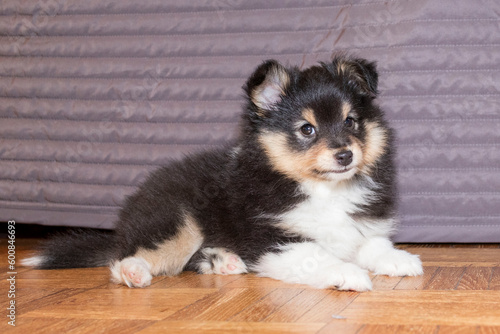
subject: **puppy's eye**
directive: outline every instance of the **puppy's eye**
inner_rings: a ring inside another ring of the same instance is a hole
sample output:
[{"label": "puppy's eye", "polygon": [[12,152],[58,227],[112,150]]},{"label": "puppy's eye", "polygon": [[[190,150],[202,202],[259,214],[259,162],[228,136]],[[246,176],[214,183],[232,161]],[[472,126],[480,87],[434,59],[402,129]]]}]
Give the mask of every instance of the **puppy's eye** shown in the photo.
[{"label": "puppy's eye", "polygon": [[314,135],[316,131],[314,127],[310,124],[304,124],[300,129],[301,133],[305,136],[310,136]]},{"label": "puppy's eye", "polygon": [[349,129],[354,129],[356,121],[351,117],[347,117],[344,122],[344,126]]}]

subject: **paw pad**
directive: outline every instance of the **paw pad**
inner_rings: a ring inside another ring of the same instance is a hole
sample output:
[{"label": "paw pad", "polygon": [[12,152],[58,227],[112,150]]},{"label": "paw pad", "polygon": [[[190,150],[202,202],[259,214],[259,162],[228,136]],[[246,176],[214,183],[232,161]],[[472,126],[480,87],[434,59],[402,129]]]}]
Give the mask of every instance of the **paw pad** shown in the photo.
[{"label": "paw pad", "polygon": [[132,287],[145,287],[151,285],[152,276],[149,269],[147,262],[141,258],[126,258],[120,262],[121,268],[121,277],[123,281],[127,286]]}]

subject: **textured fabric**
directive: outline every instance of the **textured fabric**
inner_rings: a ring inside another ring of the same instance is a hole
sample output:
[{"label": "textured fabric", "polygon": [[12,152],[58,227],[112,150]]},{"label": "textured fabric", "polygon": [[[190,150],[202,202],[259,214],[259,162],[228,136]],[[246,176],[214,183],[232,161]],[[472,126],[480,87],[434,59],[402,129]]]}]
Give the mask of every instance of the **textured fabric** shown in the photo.
[{"label": "textured fabric", "polygon": [[395,240],[409,242],[500,242],[500,109],[500,2],[495,0],[389,1],[310,1],[267,1],[87,0],[1,0],[0,10],[0,221],[15,218],[18,222],[111,228],[119,205],[151,169],[190,152],[215,147],[235,136],[242,100],[242,85],[255,66],[268,58],[303,67],[329,60],[333,52],[346,51],[377,61],[380,74],[380,105],[385,109],[398,136],[401,229]]}]

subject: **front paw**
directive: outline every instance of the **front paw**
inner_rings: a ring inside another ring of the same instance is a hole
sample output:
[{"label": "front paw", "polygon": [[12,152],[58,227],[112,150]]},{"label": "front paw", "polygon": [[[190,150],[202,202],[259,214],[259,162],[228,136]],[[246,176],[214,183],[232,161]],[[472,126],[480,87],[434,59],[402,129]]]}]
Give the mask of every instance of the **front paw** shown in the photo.
[{"label": "front paw", "polygon": [[361,268],[354,264],[346,263],[336,266],[336,267],[330,277],[330,285],[335,287],[339,290],[366,291],[372,290],[372,283],[367,271]]},{"label": "front paw", "polygon": [[423,273],[422,263],[418,255],[411,254],[402,250],[393,249],[379,257],[372,265],[372,268],[368,268],[371,270],[377,275],[400,276],[415,276],[422,275]]}]

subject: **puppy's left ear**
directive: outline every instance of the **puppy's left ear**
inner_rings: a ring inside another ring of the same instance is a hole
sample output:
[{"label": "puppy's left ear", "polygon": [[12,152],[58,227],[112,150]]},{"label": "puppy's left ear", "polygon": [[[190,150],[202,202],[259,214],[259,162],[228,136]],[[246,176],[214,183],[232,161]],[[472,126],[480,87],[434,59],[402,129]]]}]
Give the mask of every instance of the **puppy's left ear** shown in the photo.
[{"label": "puppy's left ear", "polygon": [[258,113],[264,115],[268,111],[274,110],[276,106],[286,94],[286,90],[290,82],[290,76],[286,68],[277,61],[275,60],[268,60],[258,67],[251,76],[246,83],[245,90],[250,100],[258,109]]},{"label": "puppy's left ear", "polygon": [[333,65],[337,74],[345,80],[351,85],[357,88],[360,92],[373,98],[377,97],[378,91],[377,89],[378,85],[378,74],[376,70],[376,65],[374,62],[370,62],[364,59],[343,57],[338,57],[333,60]]}]

